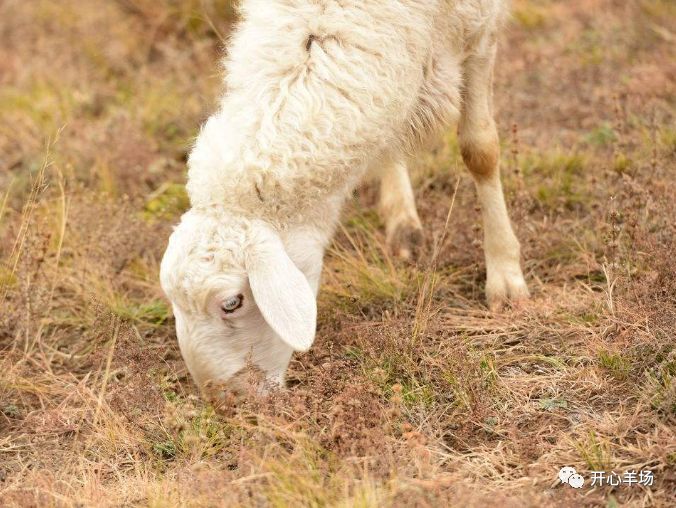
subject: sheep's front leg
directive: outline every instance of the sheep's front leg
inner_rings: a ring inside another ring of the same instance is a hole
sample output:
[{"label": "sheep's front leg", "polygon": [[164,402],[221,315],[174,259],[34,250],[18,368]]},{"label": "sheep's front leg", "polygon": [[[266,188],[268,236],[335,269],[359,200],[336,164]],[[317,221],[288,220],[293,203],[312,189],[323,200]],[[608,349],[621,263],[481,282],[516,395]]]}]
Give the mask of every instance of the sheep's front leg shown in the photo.
[{"label": "sheep's front leg", "polygon": [[498,309],[509,300],[516,301],[527,298],[529,294],[520,265],[520,245],[513,231],[508,215],[499,174],[499,140],[492,113],[492,77],[495,46],[485,55],[472,55],[464,62],[464,99],[459,128],[459,139],[463,158],[474,179],[481,208],[484,227],[484,246],[487,276],[486,287],[487,300],[491,309]]},{"label": "sheep's front leg", "polygon": [[387,244],[393,253],[403,259],[410,260],[416,257],[423,239],[421,223],[417,211],[406,162],[404,156],[395,156],[379,161],[378,165],[373,168],[372,173],[378,178],[380,191],[378,206],[378,211],[385,224]]}]

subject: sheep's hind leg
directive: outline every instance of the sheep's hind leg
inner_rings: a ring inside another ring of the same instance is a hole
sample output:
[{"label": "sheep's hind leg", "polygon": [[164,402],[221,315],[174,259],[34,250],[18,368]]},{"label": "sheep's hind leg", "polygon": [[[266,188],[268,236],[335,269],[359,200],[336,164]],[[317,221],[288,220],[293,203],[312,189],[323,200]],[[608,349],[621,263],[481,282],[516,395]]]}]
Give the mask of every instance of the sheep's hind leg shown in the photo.
[{"label": "sheep's hind leg", "polygon": [[417,258],[423,239],[422,226],[416,208],[414,196],[405,159],[402,155],[381,160],[379,165],[374,168],[374,172],[379,181],[380,192],[378,206],[379,213],[385,224],[386,237],[388,246],[395,255],[403,259],[412,260]]},{"label": "sheep's hind leg", "polygon": [[474,179],[481,208],[484,227],[484,246],[487,278],[486,283],[486,291],[489,307],[494,310],[501,308],[506,301],[518,301],[527,298],[529,294],[520,265],[520,245],[513,231],[508,215],[499,173],[499,142],[492,111],[492,73],[495,51],[494,47],[485,55],[472,55],[464,62],[464,98],[459,126],[459,139],[463,158]]}]

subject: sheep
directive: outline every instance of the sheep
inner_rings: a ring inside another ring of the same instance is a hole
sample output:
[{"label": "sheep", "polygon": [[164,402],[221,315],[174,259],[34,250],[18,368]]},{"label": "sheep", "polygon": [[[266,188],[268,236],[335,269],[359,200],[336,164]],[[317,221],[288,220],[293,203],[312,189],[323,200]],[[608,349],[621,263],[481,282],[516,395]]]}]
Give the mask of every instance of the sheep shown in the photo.
[{"label": "sheep", "polygon": [[324,252],[336,228],[343,202],[363,179],[377,178],[380,186],[379,210],[384,219],[387,242],[398,256],[411,258],[422,233],[406,162],[427,137],[448,125],[457,124],[462,157],[475,181],[483,218],[487,301],[492,308],[529,297],[520,266],[520,246],[511,228],[499,176],[499,143],[492,112],[492,76],[497,36],[507,11],[502,0],[242,0],[239,22],[232,34],[225,62],[225,91],[217,111],[202,128],[189,157],[187,189],[191,205],[171,235],[160,268],[161,285],[172,304],[180,349],[190,372],[199,386],[209,381],[223,382],[233,390],[241,389],[241,374],[252,363],[270,383],[281,385],[293,351],[307,351],[315,337],[318,292]]}]

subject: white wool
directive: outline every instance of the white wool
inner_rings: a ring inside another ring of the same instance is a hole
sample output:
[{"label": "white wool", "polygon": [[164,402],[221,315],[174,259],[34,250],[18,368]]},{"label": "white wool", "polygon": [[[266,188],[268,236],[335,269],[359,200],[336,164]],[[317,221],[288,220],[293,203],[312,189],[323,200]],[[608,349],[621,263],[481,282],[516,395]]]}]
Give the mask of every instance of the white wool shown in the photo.
[{"label": "white wool", "polygon": [[226,62],[226,90],[219,109],[205,125],[190,156],[188,189],[193,206],[218,204],[282,224],[308,221],[329,194],[346,196],[360,180],[369,161],[393,147],[408,146],[431,131],[457,118],[460,105],[461,62],[466,52],[494,35],[503,4],[495,0],[447,1],[315,1],[249,0],[242,2],[241,19],[230,40]]}]

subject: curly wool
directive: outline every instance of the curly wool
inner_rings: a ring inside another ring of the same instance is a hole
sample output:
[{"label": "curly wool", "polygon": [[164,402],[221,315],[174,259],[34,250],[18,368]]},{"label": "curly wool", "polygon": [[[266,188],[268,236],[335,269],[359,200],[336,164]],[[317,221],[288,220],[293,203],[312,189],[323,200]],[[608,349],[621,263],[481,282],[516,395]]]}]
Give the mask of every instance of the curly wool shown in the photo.
[{"label": "curly wool", "polygon": [[[221,286],[223,281],[219,280],[220,275],[234,270],[244,273],[244,252],[241,246],[247,243],[252,223],[250,221],[235,217],[228,217],[227,228],[223,227],[224,212],[221,206],[214,205],[191,210],[182,216],[183,227],[176,229],[170,238],[163,263],[171,266],[172,270],[163,271],[163,286],[172,290],[168,292],[175,303],[196,313],[204,310],[215,288]],[[187,253],[177,246],[191,245]]]},{"label": "curly wool", "polygon": [[241,216],[262,218],[282,230],[292,224],[328,225],[336,221],[335,209],[362,178],[369,163],[390,151],[410,150],[435,130],[457,119],[461,105],[462,60],[492,42],[505,10],[501,0],[392,0],[381,2],[365,0],[244,0],[241,6],[241,21],[233,32],[226,61],[226,90],[217,113],[205,123],[189,159],[188,191],[193,206],[220,205]]}]

